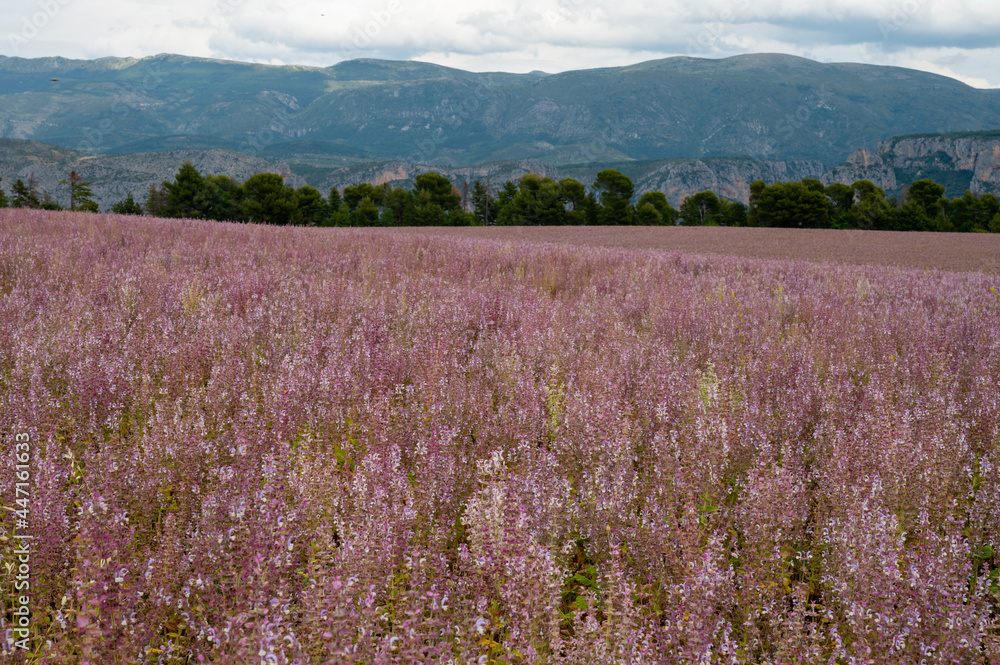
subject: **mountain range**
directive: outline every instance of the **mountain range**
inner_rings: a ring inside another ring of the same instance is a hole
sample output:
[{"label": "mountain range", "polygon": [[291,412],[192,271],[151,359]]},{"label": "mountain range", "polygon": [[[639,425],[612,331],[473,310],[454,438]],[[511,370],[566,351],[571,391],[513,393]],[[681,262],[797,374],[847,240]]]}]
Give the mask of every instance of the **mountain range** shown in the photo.
[{"label": "mountain range", "polygon": [[770,159],[815,159],[831,167],[851,152],[897,135],[982,130],[1000,127],[1000,91],[976,89],[946,77],[904,68],[854,64],[825,64],[787,55],[757,54],[716,60],[676,57],[631,65],[551,74],[476,73],[419,62],[351,60],[326,68],[261,65],[166,55],[138,59],[110,58],[86,61],[57,58],[27,59],[0,57],[0,137],[28,139],[91,153],[131,153],[183,149],[228,149],[269,159],[331,166],[391,159],[453,167],[502,160],[535,158],[557,165],[742,155]]},{"label": "mountain range", "polygon": [[[815,178],[838,182],[862,175],[890,191],[931,173],[945,179],[951,195],[1000,188],[993,164],[998,136],[985,130],[1000,128],[1000,91],[976,89],[949,78],[915,70],[859,64],[824,64],[793,56],[762,54],[716,60],[680,57],[616,67],[551,74],[476,73],[419,62],[352,60],[326,68],[273,66],[165,55],[140,59],[110,58],[86,61],[57,58],[27,59],[0,57],[0,174],[6,182],[33,174],[42,187],[54,192],[72,167],[92,181],[102,208],[130,193],[140,199],[149,185],[170,178],[182,161],[191,161],[205,173],[225,173],[241,180],[258,171],[280,172],[291,185],[311,184],[322,190],[357,182],[410,182],[416,174],[433,168],[460,182],[486,178],[496,185],[529,172],[577,177],[587,184],[599,168],[617,168],[635,179],[638,191],[659,189],[675,200],[705,188],[744,201],[750,182]],[[924,136],[919,146],[911,134]]]}]

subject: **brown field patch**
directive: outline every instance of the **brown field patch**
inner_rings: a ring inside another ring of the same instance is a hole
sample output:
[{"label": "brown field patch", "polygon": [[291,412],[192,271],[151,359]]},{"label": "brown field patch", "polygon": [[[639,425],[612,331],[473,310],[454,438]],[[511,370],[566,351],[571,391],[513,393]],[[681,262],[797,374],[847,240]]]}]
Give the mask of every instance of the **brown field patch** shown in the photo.
[{"label": "brown field patch", "polygon": [[710,254],[769,259],[934,269],[956,272],[983,272],[1000,274],[1000,234],[964,233],[937,233],[810,229],[693,227],[427,227],[391,229],[391,232],[419,233],[428,235],[513,241],[543,242],[585,246],[671,251],[695,254]]}]

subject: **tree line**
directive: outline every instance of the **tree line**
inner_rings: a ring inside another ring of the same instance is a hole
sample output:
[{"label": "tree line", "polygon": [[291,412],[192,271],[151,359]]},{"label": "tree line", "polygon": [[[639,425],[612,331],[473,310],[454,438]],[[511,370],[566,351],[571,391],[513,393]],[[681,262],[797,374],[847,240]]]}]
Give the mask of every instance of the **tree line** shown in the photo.
[{"label": "tree line", "polygon": [[434,171],[417,175],[411,188],[366,183],[331,189],[325,198],[314,186],[289,187],[280,175],[269,173],[256,174],[241,184],[227,176],[202,175],[188,162],[179,169],[174,181],[150,188],[145,205],[146,213],[163,217],[186,217],[279,224],[322,226],[548,225],[563,224],[673,224],[679,216],[661,192],[645,193],[634,207],[630,202],[635,191],[631,180],[616,170],[601,170],[591,190],[574,178],[557,180],[528,173],[517,182],[506,182],[496,193],[480,180],[461,191],[446,177]]},{"label": "tree line", "polygon": [[976,195],[967,190],[963,196],[949,199],[944,196],[945,187],[929,179],[918,180],[909,185],[899,202],[895,197],[887,197],[883,190],[867,180],[857,181],[851,185],[836,183],[825,186],[817,179],[804,179],[800,181],[767,185],[761,181],[752,182],[747,222],[751,226],[814,228],[843,228],[910,231],[1000,232],[1000,200],[993,194]]},{"label": "tree line", "polygon": [[[590,189],[574,178],[555,179],[529,174],[496,190],[478,180],[460,190],[446,176],[433,172],[417,175],[411,188],[363,183],[330,190],[326,196],[310,185],[294,188],[285,184],[282,175],[260,172],[242,183],[226,175],[203,175],[189,162],[182,165],[173,180],[150,188],[143,207],[130,196],[110,208],[114,213],[288,225],[325,226],[548,225],[698,225],[978,232],[1000,232],[1000,201],[994,194],[965,194],[950,200],[944,196],[945,187],[927,178],[911,183],[899,201],[868,180],[826,185],[815,179],[769,184],[759,181],[751,182],[749,206],[705,191],[688,196],[676,210],[661,191],[645,192],[633,203],[635,188],[631,178],[612,168],[600,171]],[[31,177],[28,183],[15,182],[10,200],[0,188],[0,206],[63,209],[46,195],[41,198]],[[63,183],[70,187],[70,210],[98,210],[88,183],[73,171]]]},{"label": "tree line", "polygon": [[[90,187],[92,183],[86,180],[74,170],[69,173],[66,179],[59,181],[69,187],[69,205],[65,207],[58,204],[47,191],[40,190],[34,176],[29,176],[27,183],[18,178],[13,184],[10,197],[0,187],[0,207],[27,208],[50,210],[71,210],[98,213],[99,209],[98,205],[93,199],[93,193]],[[119,214],[143,215],[143,209],[129,193],[128,198],[111,206],[108,211]]]}]

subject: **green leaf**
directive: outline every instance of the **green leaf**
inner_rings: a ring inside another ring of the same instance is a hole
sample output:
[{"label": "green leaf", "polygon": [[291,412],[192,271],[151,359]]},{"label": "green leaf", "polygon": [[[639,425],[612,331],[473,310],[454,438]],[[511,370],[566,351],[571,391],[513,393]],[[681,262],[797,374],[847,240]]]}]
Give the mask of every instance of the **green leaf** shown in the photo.
[{"label": "green leaf", "polygon": [[586,596],[577,596],[575,603],[576,607],[580,610],[586,610],[588,607],[588,602]]}]

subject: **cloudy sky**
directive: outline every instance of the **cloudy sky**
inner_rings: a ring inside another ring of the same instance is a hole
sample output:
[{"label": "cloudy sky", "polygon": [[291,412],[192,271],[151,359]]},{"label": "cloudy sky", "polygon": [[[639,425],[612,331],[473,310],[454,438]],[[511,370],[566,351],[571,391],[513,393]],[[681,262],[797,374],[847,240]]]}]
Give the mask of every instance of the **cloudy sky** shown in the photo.
[{"label": "cloudy sky", "polygon": [[421,60],[478,71],[558,71],[625,64],[677,55],[717,58],[743,53],[772,52],[793,54],[825,62],[858,62],[909,67],[951,76],[977,87],[1000,87],[1000,15],[993,0],[697,0],[489,0],[374,0],[367,2],[301,0],[3,0],[0,54],[26,57],[61,56],[75,58],[152,55],[166,53],[268,63],[328,66],[345,59],[364,57]]}]

